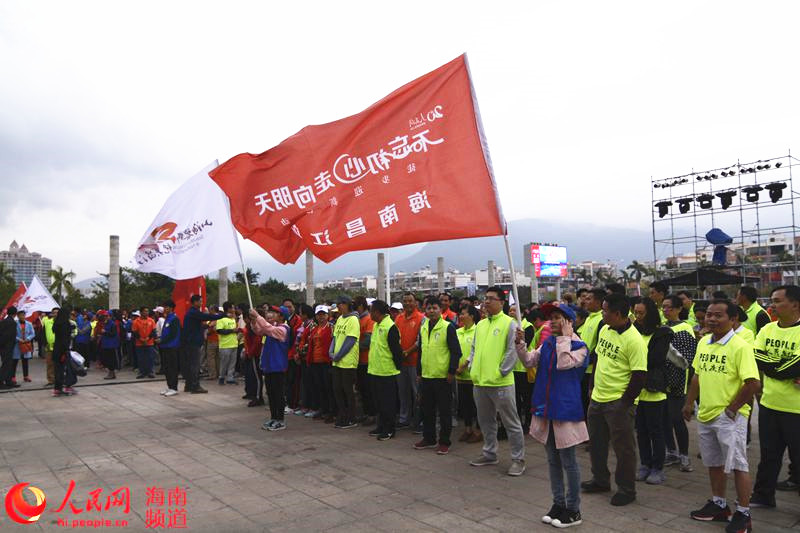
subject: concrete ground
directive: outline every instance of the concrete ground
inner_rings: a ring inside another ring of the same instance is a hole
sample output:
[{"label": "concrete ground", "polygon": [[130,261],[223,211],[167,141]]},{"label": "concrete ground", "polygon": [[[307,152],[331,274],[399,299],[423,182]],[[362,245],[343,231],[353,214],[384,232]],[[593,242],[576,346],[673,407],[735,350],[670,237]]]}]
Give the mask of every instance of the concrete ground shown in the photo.
[{"label": "concrete ground", "polygon": [[[170,530],[169,518],[185,517],[187,530],[200,532],[301,531],[488,531],[547,531],[552,527],[539,522],[551,503],[545,454],[541,445],[527,438],[527,471],[520,479],[504,475],[509,463],[507,443],[501,442],[501,465],[494,467],[471,468],[467,461],[480,454],[480,444],[455,444],[448,456],[437,456],[433,450],[415,451],[411,446],[419,437],[406,430],[385,443],[366,436],[367,428],[337,430],[321,422],[287,414],[288,430],[266,433],[260,427],[267,414],[263,408],[246,408],[242,387],[203,381],[210,394],[162,397],[163,381],[136,381],[129,370],[120,371],[120,383],[109,385],[96,369],[79,382],[79,395],[55,399],[43,386],[44,364],[37,358],[31,367],[35,382],[0,396],[0,482],[4,494],[14,485],[23,481],[41,489],[47,497],[47,509],[35,524],[18,525],[0,510],[0,531],[52,531],[84,526],[72,520],[110,520],[96,529],[146,531],[148,518],[163,516],[165,525],[151,529]],[[724,524],[695,522],[688,518],[688,512],[703,505],[709,494],[707,475],[696,456],[696,429],[691,425],[691,451],[696,471],[686,474],[670,468],[665,486],[638,485],[638,501],[621,509],[608,505],[610,494],[582,495],[583,530],[595,532],[724,531]],[[754,531],[800,531],[800,497],[795,493],[778,493],[778,508],[753,510]],[[108,493],[126,486],[130,491],[130,511],[105,506]],[[104,510],[86,510],[90,492],[103,488],[99,501]],[[588,453],[581,448],[579,458],[584,479],[590,476]],[[147,488],[163,489],[164,502],[148,501]],[[757,434],[750,448],[751,471],[755,473],[758,449]],[[175,486],[185,490],[186,504],[168,498]],[[57,514],[71,481],[76,482],[69,503]],[[731,480],[727,497],[735,499]],[[460,435],[461,428],[454,428],[454,439]]]}]

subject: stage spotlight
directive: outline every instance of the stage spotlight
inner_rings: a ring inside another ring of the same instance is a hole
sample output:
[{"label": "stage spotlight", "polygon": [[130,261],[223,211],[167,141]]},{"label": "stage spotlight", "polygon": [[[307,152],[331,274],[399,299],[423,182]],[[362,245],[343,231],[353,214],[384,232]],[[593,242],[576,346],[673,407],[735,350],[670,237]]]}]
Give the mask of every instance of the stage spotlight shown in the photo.
[{"label": "stage spotlight", "polygon": [[725,210],[732,205],[732,197],[736,195],[736,191],[726,191],[721,193],[718,193],[715,195],[721,199],[721,205],[723,210]]},{"label": "stage spotlight", "polygon": [[726,177],[728,176],[727,172],[723,171],[721,174],[722,177]]},{"label": "stage spotlight", "polygon": [[697,176],[696,179],[697,181],[701,181],[703,179],[702,176]]},{"label": "stage spotlight", "polygon": [[756,185],[742,188],[742,192],[746,193],[746,200],[752,203],[758,201],[759,197],[759,191],[763,191],[763,187]]},{"label": "stage spotlight", "polygon": [[673,203],[670,201],[661,201],[654,204],[658,209],[659,218],[662,218],[667,215],[669,211],[669,206]]},{"label": "stage spotlight", "polygon": [[660,186],[659,184],[655,183],[654,185],[653,183],[653,188],[659,188]]},{"label": "stage spotlight", "polygon": [[712,174],[711,177],[713,179],[717,179],[718,175],[717,177],[717,174]]},{"label": "stage spotlight", "polygon": [[764,169],[770,169],[771,167],[771,165],[770,164],[766,164],[765,166],[764,164]]},{"label": "stage spotlight", "polygon": [[689,211],[691,206],[690,204],[694,201],[693,198],[682,198],[677,200],[678,207],[681,214],[685,214]]},{"label": "stage spotlight", "polygon": [[756,170],[760,171],[764,169],[765,168],[761,165],[757,165],[759,166],[756,166]]},{"label": "stage spotlight", "polygon": [[782,166],[782,162],[777,162],[775,165],[776,168],[780,168]]},{"label": "stage spotlight", "polygon": [[709,209],[712,207],[713,197],[711,194],[704,194],[697,197],[696,200],[699,204],[702,209]]},{"label": "stage spotlight", "polygon": [[783,190],[787,187],[786,183],[779,182],[771,183],[763,187],[768,190],[770,199],[772,203],[775,203],[781,199],[783,195]]}]

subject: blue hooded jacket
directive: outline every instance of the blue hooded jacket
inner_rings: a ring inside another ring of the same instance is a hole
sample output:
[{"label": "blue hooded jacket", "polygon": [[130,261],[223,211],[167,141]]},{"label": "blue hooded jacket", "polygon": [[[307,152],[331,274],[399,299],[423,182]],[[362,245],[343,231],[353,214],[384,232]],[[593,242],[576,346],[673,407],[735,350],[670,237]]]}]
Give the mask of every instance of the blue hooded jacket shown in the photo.
[{"label": "blue hooded jacket", "polygon": [[260,361],[260,366],[263,372],[269,373],[284,372],[288,369],[288,355],[290,344],[290,329],[288,325],[284,323],[277,327],[284,327],[287,331],[286,340],[282,341],[267,335],[262,350]]},{"label": "blue hooded jacket", "polygon": [[[537,372],[532,399],[532,412],[534,416],[560,421],[581,421],[585,420],[581,390],[581,382],[589,362],[588,353],[581,366],[564,370],[557,370],[556,335],[547,338],[541,346]],[[587,346],[583,341],[571,340],[571,351]]]}]

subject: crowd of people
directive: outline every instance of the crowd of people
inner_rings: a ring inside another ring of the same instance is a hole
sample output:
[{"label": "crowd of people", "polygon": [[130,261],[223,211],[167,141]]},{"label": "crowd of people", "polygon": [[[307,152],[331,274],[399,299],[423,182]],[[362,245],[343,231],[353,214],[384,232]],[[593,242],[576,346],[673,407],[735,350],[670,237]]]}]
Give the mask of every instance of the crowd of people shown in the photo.
[{"label": "crowd of people", "polygon": [[[138,378],[155,378],[156,366],[166,379],[165,397],[177,396],[179,373],[185,379],[184,393],[206,393],[202,378],[231,386],[243,375],[247,407],[269,406],[269,417],[261,427],[270,432],[286,430],[288,415],[301,416],[344,430],[369,425],[369,435],[386,442],[404,427],[421,436],[412,448],[448,455],[454,422],[465,428],[457,440],[465,444],[482,443],[481,453],[469,463],[476,467],[499,464],[498,440],[508,439],[511,459],[507,474],[520,477],[525,471],[525,433],[542,444],[546,451],[554,503],[541,520],[560,528],[581,524],[580,493],[608,493],[612,487],[608,465],[609,443],[616,456],[614,506],[628,505],[636,499],[636,482],[663,485],[670,465],[680,472],[692,472],[687,421],[697,418],[699,456],[709,472],[712,498],[689,516],[697,520],[727,522],[727,532],[751,531],[750,507],[775,507],[775,490],[798,490],[800,452],[800,287],[784,286],[773,289],[769,308],[759,306],[755,287],[740,287],[734,300],[716,292],[710,301],[694,301],[688,290],[670,294],[664,283],[654,282],[647,296],[628,297],[620,285],[580,290],[574,295],[521,309],[508,305],[506,291],[490,286],[481,301],[472,296],[453,303],[448,292],[420,299],[407,292],[399,303],[342,295],[334,302],[312,306],[287,299],[279,305],[262,304],[253,309],[226,301],[219,309],[204,309],[198,295],[182,318],[175,315],[175,303],[167,300],[153,310],[87,312],[60,308],[31,322],[11,307],[0,325],[0,388],[16,388],[17,361],[22,361],[23,381],[30,381],[28,366],[36,342],[47,361],[47,379],[55,396],[75,394],[76,374],[70,351],[79,352],[82,365],[104,368],[110,381],[124,364],[136,368]],[[755,484],[751,483],[747,455],[753,402],[757,400],[760,455]],[[590,452],[591,478],[582,482],[576,451],[584,444]],[[737,497],[733,511],[726,500],[726,478],[732,471]],[[790,457],[789,478],[777,483],[786,448]]]}]

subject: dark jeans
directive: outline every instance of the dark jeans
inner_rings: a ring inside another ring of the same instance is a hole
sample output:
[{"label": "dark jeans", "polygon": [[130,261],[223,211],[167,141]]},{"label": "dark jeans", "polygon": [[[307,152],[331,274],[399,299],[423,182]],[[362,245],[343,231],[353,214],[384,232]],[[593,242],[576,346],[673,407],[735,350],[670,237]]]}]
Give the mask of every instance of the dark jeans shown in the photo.
[{"label": "dark jeans", "polygon": [[300,404],[306,409],[310,409],[311,393],[312,384],[311,373],[308,365],[305,360],[301,360],[300,365],[300,369],[302,381]]},{"label": "dark jeans", "polygon": [[263,400],[263,376],[259,367],[258,366],[258,357],[249,358],[243,357],[241,360],[241,365],[244,369],[245,381],[245,393],[249,396]]},{"label": "dark jeans", "polygon": [[286,400],[289,407],[293,409],[299,407],[302,383],[301,378],[301,365],[292,359],[288,360],[288,368],[286,374]]},{"label": "dark jeans", "polygon": [[529,383],[527,377],[527,372],[514,371],[516,403],[519,418],[523,428],[523,432],[526,434],[530,431],[531,415],[531,397],[533,384]]},{"label": "dark jeans", "polygon": [[462,420],[465,426],[470,427],[476,423],[476,408],[473,395],[473,386],[472,382],[462,381],[458,381],[458,415]]},{"label": "dark jeans", "polygon": [[451,400],[452,388],[451,384],[447,382],[446,378],[421,378],[421,398],[423,417],[423,439],[431,444],[437,442],[436,435],[436,420],[438,411],[440,428],[438,444],[448,446],[452,445],[450,439],[452,427]]},{"label": "dark jeans", "polygon": [[138,369],[140,375],[148,375],[153,374],[155,355],[155,348],[152,346],[136,346],[137,360],[139,364]]},{"label": "dark jeans", "polygon": [[664,466],[665,454],[664,427],[663,423],[667,400],[653,402],[640,401],[636,410],[636,429],[640,460],[640,464],[651,469],[662,470]]},{"label": "dark jeans", "polygon": [[337,422],[341,424],[352,423],[355,418],[355,396],[353,387],[355,382],[357,370],[356,368],[349,368],[333,367],[333,391],[337,407]]},{"label": "dark jeans", "polygon": [[689,434],[687,426],[682,414],[682,409],[685,403],[685,395],[672,395],[668,394],[666,408],[664,411],[664,430],[666,449],[672,453],[678,453],[683,456],[688,456]]},{"label": "dark jeans", "polygon": [[634,407],[623,403],[620,399],[612,402],[602,403],[591,401],[588,412],[588,431],[591,444],[590,453],[592,475],[596,484],[606,487],[610,487],[610,473],[608,467],[608,446],[610,442],[617,459],[615,478],[618,491],[631,496],[635,496],[636,456],[636,447],[634,435]]},{"label": "dark jeans", "polygon": [[584,411],[584,418],[588,417],[588,410],[590,402],[591,396],[591,389],[590,385],[593,377],[591,373],[584,373],[581,381],[581,385],[582,403]]},{"label": "dark jeans", "polygon": [[284,410],[286,406],[285,399],[285,372],[270,372],[264,374],[265,382],[270,410],[272,420],[280,421],[284,421]]},{"label": "dark jeans", "polygon": [[117,350],[116,348],[103,348],[102,351],[102,358],[101,362],[107,370],[112,371],[118,369]]},{"label": "dark jeans", "polygon": [[396,376],[383,376],[369,375],[370,383],[377,413],[377,423],[376,428],[380,433],[393,434],[395,431],[395,420],[397,415],[398,401],[398,397],[397,380]]},{"label": "dark jeans", "polygon": [[49,353],[51,353],[54,369],[54,390],[62,390],[65,384],[66,374],[66,359],[64,364],[60,359],[64,352],[58,353],[55,351]]},{"label": "dark jeans", "polygon": [[758,416],[760,447],[760,458],[752,493],[768,500],[774,500],[777,481],[786,448],[788,447],[790,464],[795,465],[800,464],[800,414],[790,413],[771,409],[761,404]]},{"label": "dark jeans", "polygon": [[[28,377],[29,373],[29,359],[21,358],[23,371],[23,377]],[[13,360],[13,366],[12,377],[16,377],[17,366],[19,360]]]},{"label": "dark jeans", "polygon": [[312,363],[309,368],[311,377],[310,398],[310,408],[316,411],[320,411],[325,414],[333,414],[332,387],[331,367],[330,363]]},{"label": "dark jeans", "polygon": [[0,383],[8,385],[12,384],[11,379],[14,374],[14,367],[13,352],[10,348],[9,350],[4,350],[0,355],[0,359],[3,363],[0,367]]},{"label": "dark jeans", "polygon": [[[554,503],[575,512],[580,510],[580,470],[576,456],[576,446],[560,449],[556,449],[554,431],[552,421],[550,424],[548,439],[545,445],[549,469],[550,485]],[[567,487],[565,492],[564,479],[566,473]]]},{"label": "dark jeans", "polygon": [[168,389],[177,390],[178,386],[178,348],[160,348],[162,360],[162,368],[164,372]]},{"label": "dark jeans", "polygon": [[202,346],[185,346],[184,348],[185,360],[184,358],[185,365],[182,365],[181,370],[185,380],[185,387],[188,392],[199,387],[199,375]]},{"label": "dark jeans", "polygon": [[363,414],[370,417],[375,416],[375,409],[369,375],[367,374],[368,364],[359,364],[357,371],[357,387],[362,407]]}]

